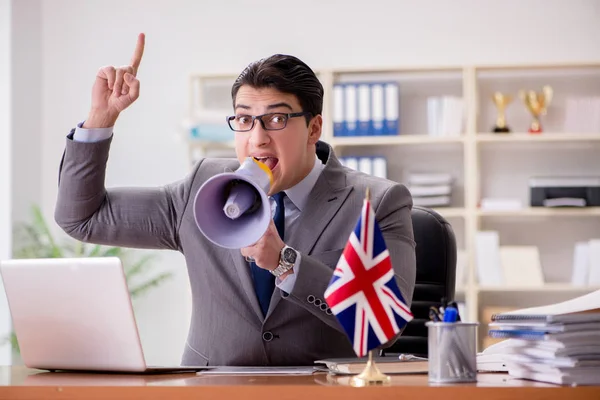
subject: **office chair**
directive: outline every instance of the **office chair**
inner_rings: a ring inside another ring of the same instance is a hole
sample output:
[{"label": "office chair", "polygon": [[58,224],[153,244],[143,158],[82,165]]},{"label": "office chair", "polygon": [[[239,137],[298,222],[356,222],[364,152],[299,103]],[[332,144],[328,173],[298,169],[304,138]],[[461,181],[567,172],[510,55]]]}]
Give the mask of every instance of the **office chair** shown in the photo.
[{"label": "office chair", "polygon": [[451,225],[439,213],[424,207],[414,206],[411,213],[416,247],[416,283],[411,308],[414,319],[407,324],[402,334],[393,345],[381,351],[382,355],[393,353],[399,353],[412,354],[426,358],[428,354],[427,329],[425,323],[429,321],[429,307],[434,306],[439,307],[443,296],[449,301],[454,300],[455,290],[457,252],[456,239]]}]

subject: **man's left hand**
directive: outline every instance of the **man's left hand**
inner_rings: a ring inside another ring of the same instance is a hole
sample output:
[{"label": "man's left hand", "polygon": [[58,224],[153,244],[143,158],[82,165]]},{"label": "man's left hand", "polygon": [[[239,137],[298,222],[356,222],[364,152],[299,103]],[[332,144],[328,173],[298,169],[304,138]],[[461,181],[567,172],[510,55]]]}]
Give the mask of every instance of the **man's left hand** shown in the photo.
[{"label": "man's left hand", "polygon": [[260,268],[266,269],[271,271],[278,266],[281,252],[285,245],[279,235],[273,220],[271,220],[268,228],[264,235],[254,244],[250,246],[241,249],[241,255],[247,258],[251,257]]}]

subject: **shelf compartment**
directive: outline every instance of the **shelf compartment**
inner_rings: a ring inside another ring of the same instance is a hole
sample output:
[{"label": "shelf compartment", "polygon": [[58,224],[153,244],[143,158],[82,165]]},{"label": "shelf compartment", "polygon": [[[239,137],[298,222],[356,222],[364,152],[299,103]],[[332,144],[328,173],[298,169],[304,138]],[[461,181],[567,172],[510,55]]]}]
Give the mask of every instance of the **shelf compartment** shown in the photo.
[{"label": "shelf compartment", "polygon": [[490,133],[478,133],[476,137],[476,141],[482,143],[497,143],[520,142],[530,142],[532,143],[539,142],[600,142],[600,133],[543,133],[539,134],[521,133],[496,134]]},{"label": "shelf compartment", "polygon": [[528,207],[530,208],[524,208],[520,210],[495,211],[489,210],[478,210],[476,214],[480,217],[494,218],[511,217],[579,217],[600,216],[600,207],[563,208]]},{"label": "shelf compartment", "polygon": [[396,145],[425,144],[460,144],[464,143],[464,136],[452,137],[440,137],[418,134],[408,135],[404,135],[389,136],[367,136],[345,137],[334,137],[329,140],[330,144],[335,147],[377,146]]},{"label": "shelf compartment", "polygon": [[486,292],[515,292],[536,295],[540,293],[565,292],[570,292],[582,294],[594,291],[600,289],[600,286],[575,286],[568,283],[546,283],[545,285],[537,287],[521,287],[499,286],[489,287],[481,286],[476,286],[476,290],[481,293]]}]

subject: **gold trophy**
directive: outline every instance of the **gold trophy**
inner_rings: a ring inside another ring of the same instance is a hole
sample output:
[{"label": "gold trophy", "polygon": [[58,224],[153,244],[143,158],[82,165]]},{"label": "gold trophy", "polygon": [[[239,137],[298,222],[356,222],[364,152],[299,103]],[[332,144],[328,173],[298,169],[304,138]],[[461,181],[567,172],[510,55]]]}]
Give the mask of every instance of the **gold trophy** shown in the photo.
[{"label": "gold trophy", "polygon": [[542,128],[539,119],[540,115],[546,115],[548,105],[550,104],[553,94],[553,89],[547,85],[542,88],[542,92],[538,93],[532,90],[527,91],[523,90],[519,90],[519,96],[522,100],[533,117],[533,120],[528,131],[530,133],[542,133]]},{"label": "gold trophy", "polygon": [[495,92],[492,97],[492,99],[498,110],[498,114],[496,124],[493,129],[493,132],[498,133],[510,133],[510,128],[506,125],[505,110],[508,104],[512,102],[513,98],[512,96],[498,92]]}]

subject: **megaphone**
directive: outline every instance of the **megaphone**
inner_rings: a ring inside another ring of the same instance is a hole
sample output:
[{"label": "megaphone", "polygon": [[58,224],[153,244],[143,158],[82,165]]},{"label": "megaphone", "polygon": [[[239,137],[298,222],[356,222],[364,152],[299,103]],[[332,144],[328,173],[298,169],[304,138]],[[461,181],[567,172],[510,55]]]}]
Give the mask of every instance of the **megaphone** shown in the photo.
[{"label": "megaphone", "polygon": [[196,194],[194,201],[194,218],[199,229],[209,241],[221,247],[233,249],[250,246],[258,241],[265,233],[270,223],[272,212],[267,196],[273,180],[272,173],[268,166],[254,158],[248,157],[235,172],[227,172],[216,175],[207,180],[200,188]]}]

